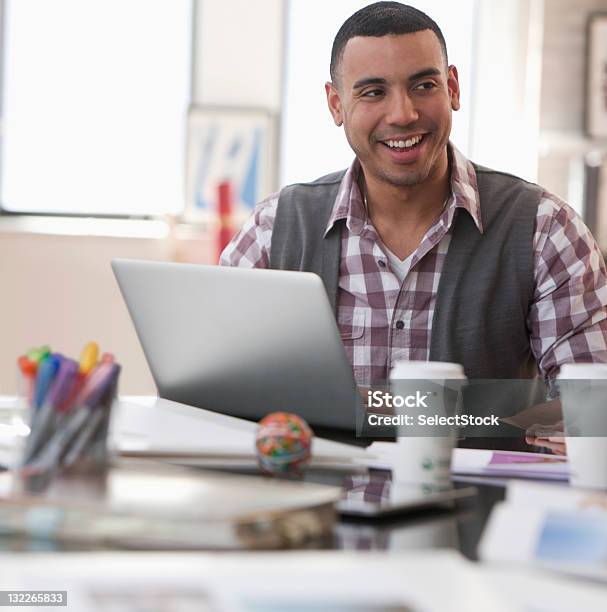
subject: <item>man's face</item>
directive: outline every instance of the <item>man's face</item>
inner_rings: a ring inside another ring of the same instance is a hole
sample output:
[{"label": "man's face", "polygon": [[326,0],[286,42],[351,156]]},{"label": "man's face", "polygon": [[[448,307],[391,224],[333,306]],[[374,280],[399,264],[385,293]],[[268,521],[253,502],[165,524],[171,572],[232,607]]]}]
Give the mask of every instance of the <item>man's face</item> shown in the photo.
[{"label": "man's face", "polygon": [[439,41],[431,29],[411,34],[376,37],[354,37],[347,42],[338,71],[338,82],[326,85],[328,103],[335,122],[338,126],[343,123],[347,139],[362,165],[365,175],[394,186],[410,186],[417,185],[447,170],[447,144],[451,129],[451,112],[459,108],[459,86],[455,67],[446,68]]}]

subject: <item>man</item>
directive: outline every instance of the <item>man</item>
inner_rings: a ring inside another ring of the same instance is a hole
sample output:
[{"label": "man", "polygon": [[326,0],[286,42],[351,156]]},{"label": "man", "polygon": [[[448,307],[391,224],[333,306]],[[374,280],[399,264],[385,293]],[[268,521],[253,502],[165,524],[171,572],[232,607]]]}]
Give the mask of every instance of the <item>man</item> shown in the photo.
[{"label": "man", "polygon": [[399,359],[461,362],[469,378],[532,378],[538,371],[547,381],[555,378],[563,362],[607,361],[607,293],[605,268],[600,251],[586,226],[569,206],[540,187],[511,176],[471,164],[449,141],[452,111],[460,108],[458,73],[448,62],[444,38],[436,23],[417,9],[395,2],[377,2],[358,11],[343,24],[334,41],[331,59],[331,81],[325,85],[329,109],[336,125],[342,127],[356,158],[346,172],[329,175],[309,184],[293,185],[263,201],[221,256],[223,265],[309,270],[321,274],[336,313],[339,329],[359,386],[369,386],[386,379],[393,363]]}]

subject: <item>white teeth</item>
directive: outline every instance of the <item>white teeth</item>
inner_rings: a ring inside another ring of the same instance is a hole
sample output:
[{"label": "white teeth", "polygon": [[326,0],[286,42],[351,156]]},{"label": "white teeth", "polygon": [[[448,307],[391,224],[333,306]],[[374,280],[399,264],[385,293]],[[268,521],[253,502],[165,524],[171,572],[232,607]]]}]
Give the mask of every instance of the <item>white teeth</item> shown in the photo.
[{"label": "white teeth", "polygon": [[421,135],[415,137],[410,139],[405,140],[390,140],[385,143],[392,148],[409,148],[415,145],[421,141],[422,137]]}]

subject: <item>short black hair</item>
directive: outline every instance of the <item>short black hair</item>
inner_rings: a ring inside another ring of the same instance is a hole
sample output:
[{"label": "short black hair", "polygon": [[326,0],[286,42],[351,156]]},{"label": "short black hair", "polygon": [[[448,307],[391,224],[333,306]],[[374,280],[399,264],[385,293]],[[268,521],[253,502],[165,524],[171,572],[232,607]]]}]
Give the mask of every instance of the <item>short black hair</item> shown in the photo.
[{"label": "short black hair", "polygon": [[345,21],[339,30],[334,40],[331,53],[330,74],[333,82],[337,82],[337,72],[346,44],[350,39],[358,36],[369,37],[381,37],[387,35],[395,35],[408,34],[426,30],[432,30],[438,38],[445,60],[445,66],[448,62],[447,50],[444,37],[437,23],[423,12],[411,6],[391,1],[381,1],[369,5],[356,12]]}]

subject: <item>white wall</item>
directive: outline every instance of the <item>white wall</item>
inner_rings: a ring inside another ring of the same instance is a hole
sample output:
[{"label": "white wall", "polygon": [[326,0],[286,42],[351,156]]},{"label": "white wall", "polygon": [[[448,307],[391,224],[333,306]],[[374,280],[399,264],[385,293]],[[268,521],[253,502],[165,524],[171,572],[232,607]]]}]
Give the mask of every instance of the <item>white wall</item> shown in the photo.
[{"label": "white wall", "polygon": [[[163,222],[119,222],[113,233],[125,233],[126,237],[104,235],[104,222],[67,220],[60,225],[54,221],[45,231],[41,220],[28,221],[29,225],[49,233],[15,228],[13,219],[0,221],[0,277],[2,284],[2,299],[0,303],[0,394],[14,394],[16,387],[16,358],[30,347],[48,344],[55,350],[77,358],[84,344],[91,340],[97,341],[102,351],[113,352],[122,368],[120,392],[132,394],[149,394],[154,392],[154,384],[132,325],[110,268],[110,259],[118,257],[157,260],[184,260],[210,261],[214,255],[213,244],[205,235],[196,236],[193,241],[194,249],[186,239],[178,241],[175,236],[160,237],[167,230]],[[127,237],[137,233],[150,235],[147,237]],[[88,230],[102,235],[85,235]],[[68,235],[72,231],[82,235]]]}]

